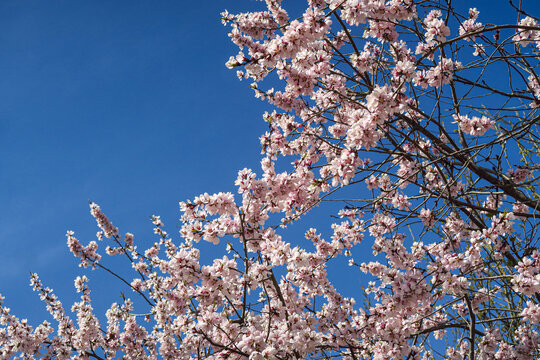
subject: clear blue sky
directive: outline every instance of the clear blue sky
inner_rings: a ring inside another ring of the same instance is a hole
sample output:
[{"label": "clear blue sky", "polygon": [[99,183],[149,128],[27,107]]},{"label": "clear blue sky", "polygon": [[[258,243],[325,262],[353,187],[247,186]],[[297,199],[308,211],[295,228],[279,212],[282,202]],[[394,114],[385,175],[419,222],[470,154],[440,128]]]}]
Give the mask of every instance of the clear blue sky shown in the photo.
[{"label": "clear blue sky", "polygon": [[[0,291],[16,315],[29,318],[34,324],[45,310],[28,285],[30,271],[37,272],[47,285],[53,287],[69,308],[74,298],[73,277],[83,273],[66,247],[65,232],[72,229],[83,243],[93,240],[98,229],[89,213],[88,199],[98,203],[122,233],[133,232],[137,240],[149,246],[155,239],[149,218],[152,214],[161,215],[168,231],[176,236],[179,223],[178,201],[192,198],[203,192],[235,191],[233,184],[238,170],[247,167],[259,170],[259,136],[267,129],[260,115],[270,108],[254,97],[246,82],[239,82],[234,72],[223,65],[237,50],[227,37],[227,30],[218,19],[224,8],[233,13],[262,7],[256,0],[158,1],[43,1],[5,0],[0,3],[0,162]],[[94,294],[106,288],[95,271],[89,275]],[[222,255],[221,250],[204,245],[204,259]],[[114,288],[111,296],[103,298],[103,306],[119,299]],[[481,11],[488,10],[490,1],[482,0],[474,3]]]},{"label": "clear blue sky", "polygon": [[[254,98],[247,82],[239,82],[234,72],[223,65],[237,50],[227,37],[227,31],[218,18],[225,8],[232,12],[262,4],[247,0],[186,2],[182,1],[5,1],[0,3],[0,191],[0,291],[16,315],[37,320],[44,309],[28,285],[30,271],[39,273],[46,284],[54,288],[70,307],[74,295],[73,278],[82,271],[66,246],[65,230],[73,230],[82,242],[93,240],[98,229],[89,213],[88,200],[98,202],[122,233],[129,231],[149,246],[155,240],[149,218],[153,214],[161,215],[170,233],[177,234],[179,223],[178,201],[194,197],[203,192],[233,191],[237,171],[245,167],[258,168],[259,152],[258,136],[266,129],[260,115],[267,108],[263,102]],[[91,273],[91,286],[97,284]]]}]

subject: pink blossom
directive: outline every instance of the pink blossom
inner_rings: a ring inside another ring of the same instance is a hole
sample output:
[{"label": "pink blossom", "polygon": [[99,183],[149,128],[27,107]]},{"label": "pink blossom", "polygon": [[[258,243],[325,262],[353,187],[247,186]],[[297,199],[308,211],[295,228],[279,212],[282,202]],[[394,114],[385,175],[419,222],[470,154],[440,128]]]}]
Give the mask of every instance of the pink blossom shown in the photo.
[{"label": "pink blossom", "polygon": [[106,237],[109,238],[118,236],[118,228],[114,227],[105,214],[103,213],[98,205],[90,201],[91,214],[96,220],[99,226],[103,231]]},{"label": "pink blossom", "polygon": [[432,43],[435,39],[441,42],[446,41],[446,37],[450,35],[450,31],[449,27],[445,25],[444,21],[439,18],[443,15],[440,10],[432,10],[426,17],[424,20],[424,24],[426,28],[426,32],[425,37],[428,44]]},{"label": "pink blossom", "polygon": [[470,117],[458,114],[453,115],[461,130],[470,135],[475,136],[481,136],[485,134],[488,130],[494,127],[495,123],[494,121],[485,116],[483,116],[480,118],[473,116],[471,119]]},{"label": "pink blossom", "polygon": [[[531,43],[535,43],[538,46],[540,46],[540,31],[536,30],[532,30],[520,28],[518,28],[517,33],[512,39],[517,42],[522,46],[526,46]],[[519,25],[529,27],[537,27],[537,22],[532,18],[528,16],[519,21]]]},{"label": "pink blossom", "polygon": [[[479,13],[479,12],[476,8],[473,8],[469,9],[469,15],[468,19],[464,21],[461,25],[459,29],[459,35],[461,36],[463,35],[472,33],[482,28],[482,23],[478,22],[477,21]],[[473,36],[464,38],[466,41],[473,40],[473,42],[475,38],[474,34]]]}]

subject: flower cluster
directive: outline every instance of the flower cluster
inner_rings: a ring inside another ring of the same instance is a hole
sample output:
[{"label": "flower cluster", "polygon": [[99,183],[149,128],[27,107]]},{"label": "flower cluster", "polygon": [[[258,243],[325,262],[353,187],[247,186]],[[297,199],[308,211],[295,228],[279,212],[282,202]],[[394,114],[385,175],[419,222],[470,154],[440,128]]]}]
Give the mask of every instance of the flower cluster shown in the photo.
[{"label": "flower cluster", "polygon": [[494,121],[483,115],[481,118],[475,117],[477,116],[469,117],[464,115],[456,114],[453,115],[455,121],[459,124],[459,128],[464,132],[470,135],[475,136],[482,136],[490,129],[495,125]]},{"label": "flower cluster", "polygon": [[[459,35],[461,36],[473,33],[482,28],[482,23],[477,22],[479,11],[475,8],[471,8],[469,11],[469,15],[468,19],[464,21],[461,25],[459,29]],[[464,38],[466,41],[473,40],[474,42],[475,37],[473,34],[469,37]]]},{"label": "flower cluster", "polygon": [[540,30],[534,30],[537,26],[537,21],[531,17],[528,16],[524,18],[519,22],[520,27],[517,30],[517,34],[512,39],[517,42],[522,46],[527,46],[532,43],[535,44],[540,49]]},{"label": "flower cluster", "polygon": [[450,35],[450,28],[445,24],[444,20],[439,18],[442,16],[442,12],[439,10],[433,10],[429,12],[424,20],[424,24],[426,28],[425,39],[428,44],[432,44],[436,40],[442,42],[446,41],[446,37]]}]

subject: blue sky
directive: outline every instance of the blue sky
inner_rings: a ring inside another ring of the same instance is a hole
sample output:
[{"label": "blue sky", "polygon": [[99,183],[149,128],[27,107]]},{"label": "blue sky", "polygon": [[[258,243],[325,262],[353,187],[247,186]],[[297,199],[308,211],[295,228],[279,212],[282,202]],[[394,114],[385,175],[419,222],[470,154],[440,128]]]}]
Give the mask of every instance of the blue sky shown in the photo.
[{"label": "blue sky", "polygon": [[[161,215],[170,233],[176,234],[179,224],[178,201],[194,197],[203,192],[233,191],[237,171],[245,167],[258,167],[259,151],[258,137],[266,127],[260,116],[266,107],[224,64],[236,51],[219,19],[220,12],[226,8],[231,12],[259,5],[252,1],[156,2],[131,0],[110,2],[78,1],[1,1],[0,6],[0,146],[0,196],[2,203],[0,214],[0,293],[6,297],[6,303],[16,315],[37,321],[44,309],[28,285],[30,271],[35,272],[69,304],[74,295],[73,277],[83,272],[66,247],[65,230],[73,230],[82,242],[93,240],[98,229],[89,213],[88,199],[97,202],[122,232],[133,232],[138,240],[150,245],[155,240],[149,218],[153,214]],[[91,276],[91,285],[96,285],[95,272]]]},{"label": "blue sky", "polygon": [[[88,199],[97,202],[122,233],[133,232],[138,241],[149,246],[155,239],[149,218],[152,214],[161,215],[169,232],[176,235],[179,224],[178,201],[190,199],[204,192],[235,191],[233,184],[238,170],[247,167],[259,170],[260,150],[258,136],[267,129],[260,115],[270,107],[254,97],[248,82],[241,82],[223,65],[237,50],[227,37],[227,28],[220,23],[219,15],[225,8],[232,13],[258,8],[263,4],[253,0],[165,1],[47,1],[5,0],[0,3],[0,166],[0,265],[0,291],[15,314],[34,323],[42,318],[43,307],[28,285],[30,272],[37,272],[47,285],[53,287],[68,307],[75,298],[72,279],[83,272],[66,247],[65,232],[72,229],[83,243],[93,240],[98,229],[89,213]],[[94,292],[109,291],[113,294],[103,298],[103,306],[119,300],[120,289],[110,288],[98,273],[94,272],[89,275]],[[221,249],[202,244],[206,260],[222,254]],[[480,11],[488,9],[490,1],[475,1]]]}]

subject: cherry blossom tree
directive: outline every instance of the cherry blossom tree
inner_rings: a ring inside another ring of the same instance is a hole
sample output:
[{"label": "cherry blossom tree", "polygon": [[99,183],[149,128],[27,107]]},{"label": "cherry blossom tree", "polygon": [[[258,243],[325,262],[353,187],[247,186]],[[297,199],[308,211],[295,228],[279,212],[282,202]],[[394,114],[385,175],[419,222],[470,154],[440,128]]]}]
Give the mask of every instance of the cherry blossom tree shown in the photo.
[{"label": "cherry blossom tree", "polygon": [[[276,110],[263,115],[269,130],[261,136],[262,155],[260,175],[249,169],[240,170],[236,182],[238,193],[203,194],[181,204],[181,233],[168,235],[158,215],[151,218],[159,241],[146,249],[139,248],[131,233],[121,234],[95,202],[89,205],[100,229],[98,240],[82,245],[71,231],[67,233],[68,247],[84,267],[105,270],[120,278],[133,294],[121,304],[113,303],[104,316],[94,314],[87,276],[78,277],[74,284],[82,298],[68,310],[35,273],[30,281],[56,322],[33,327],[10,313],[6,302],[0,303],[0,358],[155,359],[535,359],[539,357],[540,289],[540,254],[538,247],[540,132],[539,19],[526,8],[535,1],[494,1],[507,15],[501,25],[483,19],[481,9],[469,8],[464,0],[308,0],[305,11],[296,18],[287,11],[287,1],[267,0],[259,12],[221,15],[239,52],[226,65],[237,70],[238,78],[249,81],[257,97],[273,105]],[[369,280],[355,298],[345,297],[327,272],[331,263],[348,263],[350,273],[364,273]],[[323,208],[341,203],[330,227],[306,228],[304,240],[287,237],[287,228],[310,216],[315,207]],[[197,245],[201,239],[224,247],[224,256],[207,266],[200,263]],[[102,254],[128,257],[134,272],[133,279],[121,277],[102,260]],[[367,246],[374,254],[361,254],[358,249]]]}]

